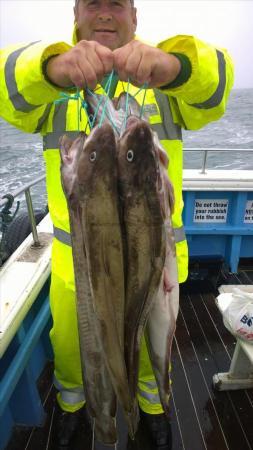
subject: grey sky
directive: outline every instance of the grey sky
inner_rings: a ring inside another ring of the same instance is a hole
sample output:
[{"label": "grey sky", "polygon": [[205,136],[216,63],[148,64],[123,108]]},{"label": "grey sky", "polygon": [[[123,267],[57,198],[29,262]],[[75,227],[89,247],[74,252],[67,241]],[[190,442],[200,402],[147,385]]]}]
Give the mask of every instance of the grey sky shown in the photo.
[{"label": "grey sky", "polygon": [[[253,87],[253,73],[252,50],[253,32],[252,28],[253,20],[253,0],[179,0],[175,1],[167,0],[135,0],[138,11],[138,27],[137,34],[144,39],[155,43],[168,37],[178,34],[193,34],[206,41],[220,47],[227,48],[232,56],[235,63],[235,88]],[[61,40],[70,41],[73,22],[73,8],[74,0],[0,0],[0,47],[19,42],[27,42],[42,39],[51,42],[56,42]]]}]

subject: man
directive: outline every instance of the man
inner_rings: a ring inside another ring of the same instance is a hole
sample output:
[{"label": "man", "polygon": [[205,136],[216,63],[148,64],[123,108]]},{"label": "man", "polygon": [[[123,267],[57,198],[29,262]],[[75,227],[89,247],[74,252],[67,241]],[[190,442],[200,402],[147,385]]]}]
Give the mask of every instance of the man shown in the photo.
[{"label": "man", "polygon": [[[188,254],[181,216],[183,206],[182,197],[182,151],[181,128],[198,129],[210,122],[219,119],[224,112],[228,96],[233,83],[233,70],[230,58],[224,50],[214,48],[191,36],[177,36],[161,43],[155,48],[147,45],[134,38],[137,25],[136,10],[132,0],[76,0],[74,9],[75,27],[72,46],[62,42],[49,45],[40,42],[4,49],[1,56],[1,117],[26,132],[39,132],[43,135],[44,153],[46,168],[49,209],[54,225],[55,237],[52,252],[51,308],[54,324],[50,334],[55,356],[55,384],[59,391],[57,397],[61,410],[59,432],[59,448],[73,448],[71,442],[80,417],[79,413],[85,402],[82,385],[75,301],[75,292],[67,206],[60,182],[60,159],[58,147],[59,137],[67,131],[70,137],[75,137],[79,129],[84,130],[88,121],[83,113],[80,124],[77,118],[77,106],[74,101],[55,104],[61,90],[72,92],[73,87],[96,89],[102,94],[107,74],[114,69],[118,76],[114,81],[110,95],[118,97],[125,87],[124,82],[131,79],[130,94],[134,95],[145,81],[150,85],[146,95],[144,108],[152,126],[156,131],[170,158],[169,175],[175,189],[175,210],[172,218],[176,242],[179,282],[185,281],[187,277]],[[169,423],[164,415],[144,342],[142,348],[139,375],[138,398],[142,415],[149,427],[155,449],[162,450],[171,448],[171,435]],[[141,103],[143,98],[140,93],[136,98]]]}]

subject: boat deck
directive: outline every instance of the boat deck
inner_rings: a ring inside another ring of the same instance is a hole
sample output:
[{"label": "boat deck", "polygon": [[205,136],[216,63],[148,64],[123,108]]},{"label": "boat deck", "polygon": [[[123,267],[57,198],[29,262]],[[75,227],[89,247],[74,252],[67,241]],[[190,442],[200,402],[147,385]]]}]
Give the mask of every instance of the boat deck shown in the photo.
[{"label": "boat deck", "polygon": [[[227,450],[253,450],[253,389],[224,392],[215,391],[212,385],[212,378],[215,373],[228,371],[236,342],[232,335],[224,328],[222,317],[215,303],[217,291],[211,282],[204,279],[200,281],[189,281],[181,288],[180,309],[177,326],[176,337],[174,341],[172,359],[172,380],[171,420],[173,433],[173,450]],[[48,417],[43,428],[28,429],[18,428],[14,430],[12,438],[6,450],[54,450],[53,436],[56,412],[55,401],[55,393],[52,384],[52,364],[49,363],[39,381],[40,391]],[[145,425],[140,425],[135,441],[127,443],[127,435],[124,422],[120,416],[118,422],[120,438],[116,450],[152,450]],[[221,272],[219,280],[215,280],[219,284],[253,284],[253,263],[241,267],[237,275],[233,275]],[[92,450],[92,435],[86,422],[76,437],[76,441],[71,450]],[[95,443],[94,450],[113,449]]]}]

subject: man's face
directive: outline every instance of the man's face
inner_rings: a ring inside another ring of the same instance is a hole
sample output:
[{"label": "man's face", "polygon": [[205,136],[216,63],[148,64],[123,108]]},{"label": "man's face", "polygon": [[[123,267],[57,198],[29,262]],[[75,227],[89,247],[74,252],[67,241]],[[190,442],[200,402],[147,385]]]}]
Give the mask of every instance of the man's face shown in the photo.
[{"label": "man's face", "polygon": [[113,50],[124,45],[133,39],[137,24],[136,10],[129,0],[77,0],[76,6],[74,8],[75,19],[77,24],[78,36],[78,40],[93,40]]}]

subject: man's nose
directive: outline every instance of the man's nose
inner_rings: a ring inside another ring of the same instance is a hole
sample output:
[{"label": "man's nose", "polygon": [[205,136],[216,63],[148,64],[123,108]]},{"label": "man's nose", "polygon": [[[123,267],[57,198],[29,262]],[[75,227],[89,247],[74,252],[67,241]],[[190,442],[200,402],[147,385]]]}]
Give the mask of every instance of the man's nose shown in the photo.
[{"label": "man's nose", "polygon": [[104,12],[105,13],[100,13],[98,16],[98,20],[101,22],[108,22],[112,20],[112,15],[110,13],[106,13]]},{"label": "man's nose", "polygon": [[112,20],[112,15],[110,6],[108,5],[102,4],[98,13],[98,17],[99,21],[107,22]]}]

